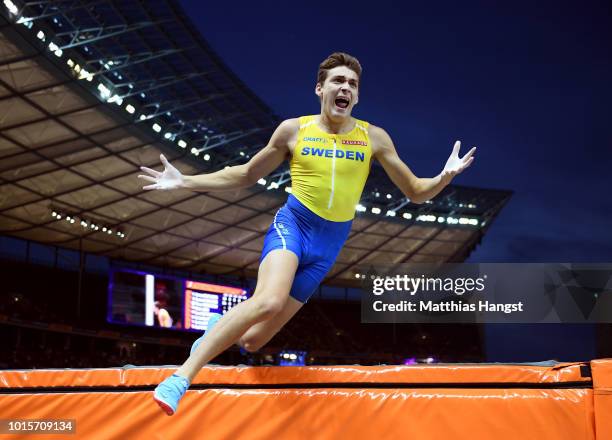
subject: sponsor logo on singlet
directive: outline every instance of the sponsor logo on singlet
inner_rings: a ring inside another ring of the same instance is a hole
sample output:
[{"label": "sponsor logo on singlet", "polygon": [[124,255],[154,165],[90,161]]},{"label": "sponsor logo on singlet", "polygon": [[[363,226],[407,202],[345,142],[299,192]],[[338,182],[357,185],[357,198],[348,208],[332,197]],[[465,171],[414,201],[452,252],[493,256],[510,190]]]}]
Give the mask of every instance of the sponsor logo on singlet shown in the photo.
[{"label": "sponsor logo on singlet", "polygon": [[326,139],[325,138],[317,137],[305,137],[304,136],[303,141],[310,142],[326,143]]},{"label": "sponsor logo on singlet", "polygon": [[368,145],[367,142],[358,140],[349,140],[343,139],[342,142],[342,144],[347,145],[355,145],[366,146]]},{"label": "sponsor logo on singlet", "polygon": [[[328,158],[334,158],[334,149],[329,149],[309,147],[305,146],[301,151],[301,155],[306,156],[316,156]],[[353,160],[363,162],[365,161],[365,154],[364,152],[345,150],[335,149],[335,157],[342,159]]]}]

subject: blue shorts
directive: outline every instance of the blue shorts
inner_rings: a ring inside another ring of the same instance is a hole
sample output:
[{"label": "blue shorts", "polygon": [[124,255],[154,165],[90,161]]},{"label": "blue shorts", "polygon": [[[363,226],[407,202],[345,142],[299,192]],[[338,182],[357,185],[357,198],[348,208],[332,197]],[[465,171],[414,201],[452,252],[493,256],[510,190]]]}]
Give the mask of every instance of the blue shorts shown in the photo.
[{"label": "blue shorts", "polygon": [[271,225],[266,234],[260,262],[260,264],[269,252],[276,249],[288,249],[297,255],[299,263],[290,294],[294,298],[303,303],[307,302],[333,265],[340,251],[350,232],[352,221],[340,222],[329,221],[308,210],[295,196],[290,195],[285,205],[278,210]]}]

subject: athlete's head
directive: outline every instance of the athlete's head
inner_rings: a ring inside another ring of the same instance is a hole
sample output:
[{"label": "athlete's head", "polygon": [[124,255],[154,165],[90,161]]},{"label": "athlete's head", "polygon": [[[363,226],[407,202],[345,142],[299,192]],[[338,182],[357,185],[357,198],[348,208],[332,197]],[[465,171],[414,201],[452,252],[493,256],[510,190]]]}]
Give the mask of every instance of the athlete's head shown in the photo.
[{"label": "athlete's head", "polygon": [[337,52],[327,57],[319,66],[317,81],[315,92],[320,99],[322,107],[322,111],[332,118],[337,119],[350,116],[353,107],[357,104],[358,100],[359,83],[362,70],[361,66],[358,60],[354,57],[345,53]]}]

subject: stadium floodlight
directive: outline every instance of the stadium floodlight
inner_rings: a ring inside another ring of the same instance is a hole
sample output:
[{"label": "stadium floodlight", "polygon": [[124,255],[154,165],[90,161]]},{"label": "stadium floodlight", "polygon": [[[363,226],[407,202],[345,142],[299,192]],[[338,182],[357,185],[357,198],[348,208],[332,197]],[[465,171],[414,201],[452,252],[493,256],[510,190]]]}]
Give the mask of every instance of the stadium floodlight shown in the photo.
[{"label": "stadium floodlight", "polygon": [[166,139],[170,139],[172,137],[172,133],[171,132],[167,132],[164,134],[164,138]]},{"label": "stadium floodlight", "polygon": [[360,274],[356,273],[355,276],[355,278],[359,279],[360,278]]},{"label": "stadium floodlight", "polygon": [[58,215],[56,211],[52,211],[52,217],[56,217]]},{"label": "stadium floodlight", "polygon": [[[78,73],[79,73],[78,79],[86,79],[90,83],[93,79],[93,74],[84,69],[81,69],[79,65],[77,64],[74,69],[77,71],[77,67],[79,67]],[[110,95],[110,89],[107,94]]]},{"label": "stadium floodlight", "polygon": [[375,197],[378,197],[376,198],[380,197],[380,193],[378,192],[376,192],[375,195]]},{"label": "stadium floodlight", "polygon": [[264,186],[268,183],[267,182],[264,178],[260,178],[257,182],[259,184]]},{"label": "stadium floodlight", "polygon": [[439,223],[443,223],[447,220],[443,217],[441,216],[440,217],[439,216],[437,220]]},{"label": "stadium floodlight", "polygon": [[143,114],[141,114],[139,118],[141,121],[147,119],[147,116]]},{"label": "stadium floodlight", "polygon": [[404,213],[403,213],[402,217],[405,219],[410,220],[412,218],[412,214],[406,212]]},{"label": "stadium floodlight", "polygon": [[156,132],[158,133],[161,132],[162,127],[159,124],[155,123],[152,125],[152,129]]},{"label": "stadium floodlight", "polygon": [[203,159],[207,161],[210,160],[210,156],[209,154],[205,154],[203,157]]},{"label": "stadium floodlight", "polygon": [[461,217],[459,220],[459,222],[460,224],[465,225],[469,223],[469,219],[464,217]]},{"label": "stadium floodlight", "polygon": [[102,99],[108,99],[110,97],[111,93],[110,89],[103,84],[101,83],[99,83],[97,87],[97,88],[100,93],[100,97],[101,95]]},{"label": "stadium floodlight", "polygon": [[199,152],[199,150],[197,148],[193,147],[190,151],[194,156],[198,156]]},{"label": "stadium floodlight", "polygon": [[102,229],[103,232],[106,232],[107,230],[108,229],[104,226]]},{"label": "stadium floodlight", "polygon": [[356,211],[360,212],[364,212],[368,209],[366,207],[361,204],[357,204],[356,207]]},{"label": "stadium floodlight", "polygon": [[3,2],[6,7],[12,14],[17,15],[18,13],[18,9],[16,5],[10,0],[4,0],[4,2]]},{"label": "stadium floodlight", "polygon": [[48,46],[49,50],[54,53],[57,57],[61,57],[63,53],[63,52],[54,42],[50,42]]},{"label": "stadium floodlight", "polygon": [[419,215],[416,219],[417,221],[434,222],[438,219],[437,218],[435,215]]},{"label": "stadium floodlight", "polygon": [[476,226],[478,225],[478,220],[476,219],[469,219],[469,222],[467,222],[471,225]]},{"label": "stadium floodlight", "polygon": [[31,18],[23,16],[21,16],[16,22],[17,24],[21,24],[27,28],[30,29],[33,27],[33,22]]},{"label": "stadium floodlight", "polygon": [[396,215],[396,212],[392,210],[388,210],[386,213],[386,216],[393,217],[397,216]]},{"label": "stadium floodlight", "polygon": [[391,199],[392,197],[392,195],[390,194],[388,194],[386,195],[387,199]]},{"label": "stadium floodlight", "polygon": [[371,212],[375,214],[379,214],[381,213],[381,209],[377,207],[373,207],[371,211]]},{"label": "stadium floodlight", "polygon": [[125,109],[129,114],[133,114],[135,111],[135,107],[133,105],[129,104],[127,104],[125,108]]},{"label": "stadium floodlight", "polygon": [[115,103],[118,105],[122,105],[123,101],[123,98],[116,94],[114,94],[109,98],[107,102],[110,103]]},{"label": "stadium floodlight", "polygon": [[182,139],[178,141],[178,146],[182,148],[186,148],[187,147],[187,143],[183,140]]}]

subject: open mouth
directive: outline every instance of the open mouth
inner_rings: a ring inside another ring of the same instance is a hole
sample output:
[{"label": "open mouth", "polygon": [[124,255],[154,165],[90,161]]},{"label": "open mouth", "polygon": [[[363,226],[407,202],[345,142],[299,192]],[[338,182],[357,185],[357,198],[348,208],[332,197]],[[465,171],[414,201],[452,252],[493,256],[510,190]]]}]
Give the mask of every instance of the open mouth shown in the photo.
[{"label": "open mouth", "polygon": [[344,109],[347,108],[350,102],[348,98],[344,97],[337,97],[335,100],[335,102],[336,106]]}]

